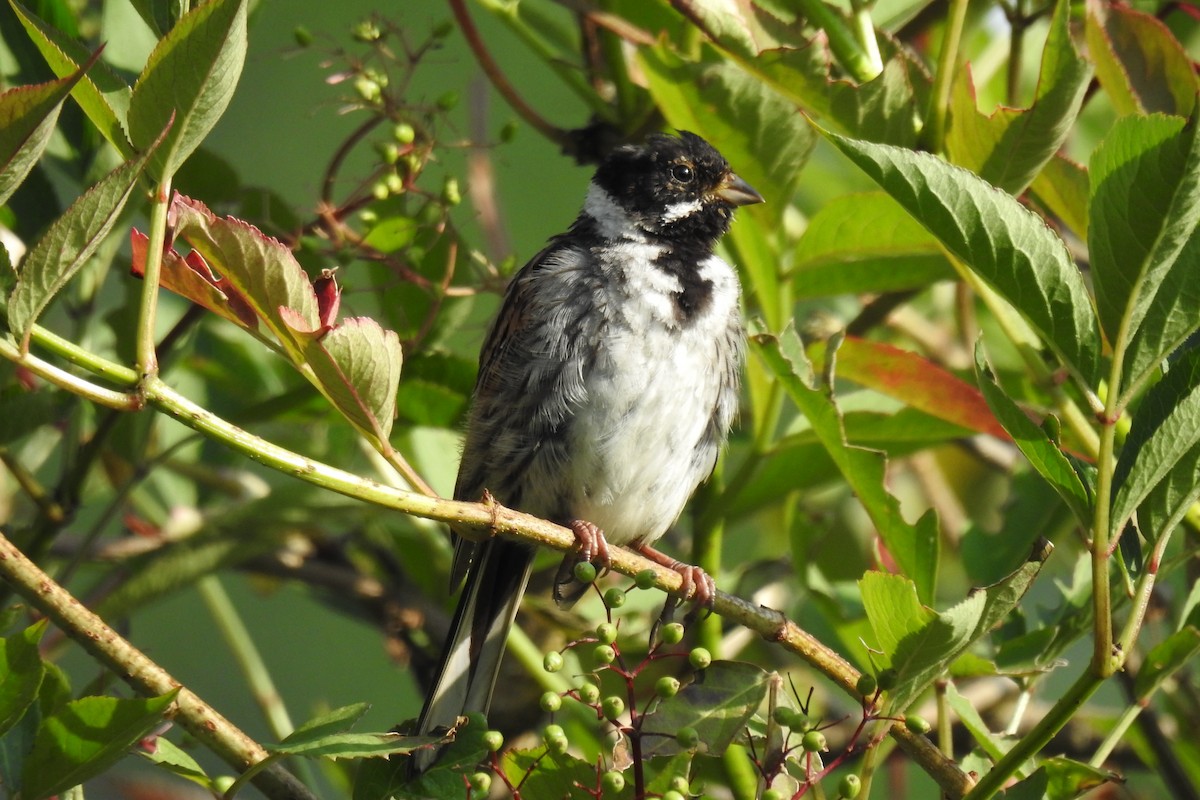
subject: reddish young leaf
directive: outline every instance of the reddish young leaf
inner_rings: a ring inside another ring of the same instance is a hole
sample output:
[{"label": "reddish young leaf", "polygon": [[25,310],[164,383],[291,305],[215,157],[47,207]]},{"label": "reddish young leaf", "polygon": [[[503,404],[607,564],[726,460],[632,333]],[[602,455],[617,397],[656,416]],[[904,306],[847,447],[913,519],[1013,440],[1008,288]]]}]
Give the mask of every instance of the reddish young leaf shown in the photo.
[{"label": "reddish young leaf", "polygon": [[[217,277],[199,253],[191,250],[185,258],[171,247],[164,255],[160,281],[162,286],[218,315],[257,334],[258,328],[257,315],[252,307],[235,287],[226,279]],[[132,273],[139,278],[144,276],[145,261],[148,237],[134,228],[131,232]]]},{"label": "reddish young leaf", "polygon": [[[1010,438],[996,419],[979,390],[941,367],[914,353],[886,344],[851,337],[847,337],[836,353],[838,376],[891,397],[933,416],[973,430],[1006,440]],[[810,346],[810,357],[817,363],[824,358],[824,342]]]}]

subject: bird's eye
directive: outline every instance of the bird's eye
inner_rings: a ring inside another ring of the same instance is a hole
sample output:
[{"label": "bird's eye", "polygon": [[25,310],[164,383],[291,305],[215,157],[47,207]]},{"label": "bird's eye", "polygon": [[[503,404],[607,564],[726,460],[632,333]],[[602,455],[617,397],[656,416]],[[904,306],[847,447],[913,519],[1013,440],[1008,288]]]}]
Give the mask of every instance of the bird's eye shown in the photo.
[{"label": "bird's eye", "polygon": [[680,183],[688,183],[692,181],[694,177],[694,173],[692,168],[686,164],[677,164],[672,166],[671,173],[673,179]]}]

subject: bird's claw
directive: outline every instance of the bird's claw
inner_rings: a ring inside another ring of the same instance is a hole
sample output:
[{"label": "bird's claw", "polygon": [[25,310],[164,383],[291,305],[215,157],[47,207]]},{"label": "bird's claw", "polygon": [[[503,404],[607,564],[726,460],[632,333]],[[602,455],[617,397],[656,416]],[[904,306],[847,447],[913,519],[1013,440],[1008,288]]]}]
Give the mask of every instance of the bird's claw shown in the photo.
[{"label": "bird's claw", "polygon": [[611,560],[609,547],[603,531],[593,523],[579,519],[571,521],[570,527],[575,536],[576,544],[576,557],[579,562],[586,561],[596,566],[601,577],[610,570]]}]

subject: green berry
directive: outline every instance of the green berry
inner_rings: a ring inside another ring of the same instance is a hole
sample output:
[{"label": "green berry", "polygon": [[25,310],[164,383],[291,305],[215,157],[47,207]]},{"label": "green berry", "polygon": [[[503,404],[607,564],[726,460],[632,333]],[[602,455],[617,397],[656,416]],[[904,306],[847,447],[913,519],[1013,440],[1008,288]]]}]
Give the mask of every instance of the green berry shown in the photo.
[{"label": "green berry", "polygon": [[838,797],[850,800],[858,796],[862,788],[860,776],[854,774],[849,774],[842,777],[838,785]]},{"label": "green berry", "polygon": [[637,589],[646,590],[653,588],[656,582],[656,572],[652,569],[646,569],[637,573],[634,579]]},{"label": "green berry", "polygon": [[774,722],[782,727],[791,727],[791,723],[794,717],[794,713],[792,709],[786,706],[776,706],[772,712],[772,718]]},{"label": "green berry", "polygon": [[543,736],[543,741],[546,746],[552,753],[559,754],[565,753],[569,746],[569,742],[563,729],[560,725],[554,724],[550,724],[544,729]]},{"label": "green berry", "polygon": [[676,735],[676,740],[680,746],[686,749],[694,749],[699,745],[700,741],[699,733],[695,728],[689,727],[684,727],[679,730]]},{"label": "green berry", "polygon": [[661,634],[662,641],[666,644],[671,645],[679,643],[684,637],[685,630],[682,624],[677,622],[672,622],[663,627]]},{"label": "green berry", "polygon": [[874,695],[878,687],[877,679],[873,675],[867,674],[862,674],[857,682],[856,687],[858,694],[864,697],[870,697]]},{"label": "green berry", "polygon": [[385,181],[378,181],[372,185],[372,194],[375,199],[380,200],[386,200],[391,194],[387,184]]},{"label": "green berry", "polygon": [[443,185],[442,198],[448,205],[455,206],[461,203],[462,197],[457,179],[453,177],[447,177]]},{"label": "green berry", "polygon": [[362,99],[369,103],[373,103],[379,100],[382,94],[382,90],[378,82],[366,76],[361,76],[355,79],[354,86],[355,90]]},{"label": "green berry", "polygon": [[600,642],[604,644],[612,644],[616,640],[618,632],[616,626],[609,622],[604,622],[596,627],[596,635]]},{"label": "green berry", "polygon": [[931,729],[931,725],[926,719],[914,714],[906,715],[905,724],[909,731],[923,735],[928,733]]},{"label": "green berry", "polygon": [[383,162],[389,165],[394,165],[399,160],[400,154],[399,147],[393,142],[380,142],[376,148]]},{"label": "green berry", "polygon": [[679,680],[672,676],[665,676],[658,679],[655,686],[656,694],[663,698],[669,698],[674,696],[678,693],[680,686]]},{"label": "green berry", "polygon": [[402,194],[405,189],[404,181],[402,177],[395,173],[391,173],[385,176],[384,181],[390,193],[395,195]]},{"label": "green berry", "polygon": [[595,581],[598,573],[596,567],[589,562],[582,561],[575,564],[573,571],[574,578],[579,582],[589,584]]},{"label": "green berry", "polygon": [[596,646],[593,652],[593,658],[596,664],[607,665],[613,663],[616,658],[616,651],[611,645],[605,644],[601,644]]},{"label": "green berry", "polygon": [[590,682],[584,682],[577,689],[581,701],[588,705],[594,705],[599,701],[600,693],[599,687],[595,684]]},{"label": "green berry", "polygon": [[766,789],[761,796],[761,800],[784,800],[785,796],[780,790],[772,789]]},{"label": "green berry", "polygon": [[454,29],[454,23],[448,20],[445,20],[433,28],[432,32],[432,36],[437,39],[442,39],[448,36]]},{"label": "green berry", "polygon": [[406,145],[413,143],[416,137],[416,132],[413,126],[406,122],[397,123],[393,128],[393,137],[399,144]]},{"label": "green berry", "polygon": [[685,795],[673,789],[662,794],[661,800],[686,800]]},{"label": "green berry", "polygon": [[378,215],[374,210],[367,208],[359,212],[358,216],[360,220],[364,225],[371,226],[375,225],[378,221]]},{"label": "green berry", "polygon": [[374,20],[365,20],[353,26],[352,33],[353,38],[361,42],[372,42],[381,38],[382,34],[377,24]]},{"label": "green berry", "polygon": [[626,781],[622,773],[615,770],[605,771],[601,778],[601,786],[605,793],[619,793],[624,789]]},{"label": "green berry", "polygon": [[311,45],[313,41],[313,35],[308,29],[302,26],[297,26],[293,32],[293,37],[296,44],[300,47],[307,47]]},{"label": "green berry", "polygon": [[484,733],[483,738],[483,743],[489,752],[498,752],[504,744],[504,738],[501,732],[494,730],[489,730]]},{"label": "green berry", "polygon": [[601,709],[605,717],[610,720],[614,720],[620,716],[625,710],[625,702],[620,696],[612,695],[604,698]]},{"label": "green berry", "polygon": [[880,671],[877,675],[877,681],[879,688],[884,691],[888,691],[894,688],[898,680],[898,674],[895,669],[890,667]]},{"label": "green berry", "polygon": [[438,107],[444,111],[448,111],[454,108],[459,104],[460,96],[457,91],[451,90],[441,95],[437,100]]},{"label": "green berry", "polygon": [[492,779],[490,773],[479,771],[470,776],[469,781],[472,791],[476,794],[480,796],[486,797],[490,790]]},{"label": "green berry", "polygon": [[543,711],[550,713],[556,712],[561,708],[562,702],[561,696],[555,692],[547,691],[540,697],[540,706]]},{"label": "green berry", "polygon": [[712,662],[712,658],[711,654],[706,648],[700,647],[696,647],[691,650],[689,654],[689,662],[695,669],[703,669],[708,667]]},{"label": "green berry", "polygon": [[564,660],[562,654],[556,651],[550,651],[544,656],[543,667],[546,672],[554,673],[560,671],[564,665]]},{"label": "green berry", "polygon": [[518,131],[518,126],[516,122],[511,120],[501,127],[499,134],[499,138],[502,143],[509,143],[514,139]]},{"label": "green berry", "polygon": [[691,794],[691,788],[687,777],[683,775],[674,775],[669,782],[669,789],[676,791],[686,796]]},{"label": "green berry", "polygon": [[617,609],[624,605],[626,599],[626,595],[625,591],[617,587],[612,587],[604,592],[604,604],[611,609]]},{"label": "green berry", "polygon": [[815,730],[809,730],[804,736],[801,743],[804,750],[811,753],[827,751],[827,742],[826,738],[822,732]]},{"label": "green berry", "polygon": [[235,784],[236,778],[229,775],[219,775],[212,779],[213,788],[223,795]]}]

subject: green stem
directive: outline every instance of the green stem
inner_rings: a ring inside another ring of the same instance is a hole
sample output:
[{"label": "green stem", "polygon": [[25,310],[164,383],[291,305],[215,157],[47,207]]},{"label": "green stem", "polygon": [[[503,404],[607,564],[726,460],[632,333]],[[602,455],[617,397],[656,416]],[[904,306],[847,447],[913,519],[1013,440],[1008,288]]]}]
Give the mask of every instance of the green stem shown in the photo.
[{"label": "green stem", "polygon": [[947,680],[938,680],[935,684],[935,692],[937,711],[937,721],[938,745],[941,752],[948,758],[953,759],[954,755],[951,722],[947,697]]},{"label": "green stem", "polygon": [[922,135],[923,142],[931,152],[940,153],[944,150],[945,133],[951,89],[955,78],[958,74],[957,65],[960,43],[968,6],[968,0],[951,0],[936,73],[927,116],[926,126]]},{"label": "green stem", "polygon": [[877,77],[883,70],[877,52],[874,60],[856,36],[856,29],[846,25],[844,19],[822,0],[797,0],[796,4],[801,12],[812,25],[824,31],[828,39],[830,50],[840,65],[859,83],[865,83]]},{"label": "green stem", "polygon": [[736,800],[753,800],[757,795],[759,776],[744,746],[734,743],[727,748],[722,759],[722,763],[727,781],[727,785]]},{"label": "green stem", "polygon": [[1100,447],[1097,459],[1097,487],[1090,547],[1091,552],[1094,638],[1092,665],[1098,677],[1102,679],[1110,676],[1116,671],[1117,661],[1113,652],[1112,623],[1109,565],[1109,540],[1111,494],[1115,463],[1115,425],[1106,422],[1100,430]]},{"label": "green stem", "polygon": [[127,411],[138,410],[142,405],[142,399],[136,394],[114,391],[100,386],[72,374],[29,353],[23,353],[11,338],[0,338],[0,355],[26,368],[34,374],[57,386],[102,406]]},{"label": "green stem", "polygon": [[136,353],[138,374],[144,378],[157,375],[158,369],[155,341],[155,333],[160,277],[164,250],[166,246],[167,220],[171,189],[171,177],[166,175],[155,190],[151,207],[147,248],[137,331]]},{"label": "green stem", "polygon": [[976,785],[966,796],[964,800],[985,800],[996,795],[1027,761],[1041,751],[1051,739],[1076,713],[1104,680],[1097,676],[1090,666],[1084,672],[1036,725],[1014,745]]},{"label": "green stem", "polygon": [[1102,766],[1117,744],[1123,739],[1126,732],[1141,713],[1144,707],[1141,703],[1134,703],[1127,706],[1088,762],[1092,766],[1098,768]]}]

